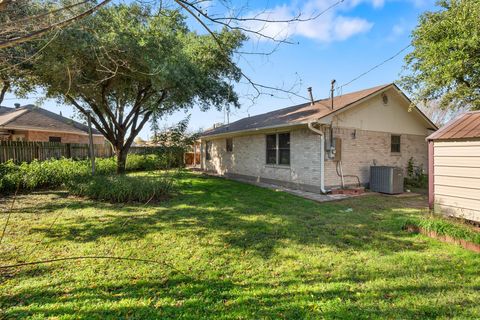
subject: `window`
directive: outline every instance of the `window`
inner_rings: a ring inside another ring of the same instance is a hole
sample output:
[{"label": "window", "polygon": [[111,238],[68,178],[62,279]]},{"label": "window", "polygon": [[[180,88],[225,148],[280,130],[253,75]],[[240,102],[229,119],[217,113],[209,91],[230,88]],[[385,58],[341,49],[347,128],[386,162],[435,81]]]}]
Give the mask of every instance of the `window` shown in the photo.
[{"label": "window", "polygon": [[211,141],[207,141],[206,144],[206,151],[205,156],[206,154],[206,160],[211,160],[211,155],[212,143]]},{"label": "window", "polygon": [[400,153],[400,145],[401,139],[400,135],[391,135],[391,152],[394,153]]},{"label": "window", "polygon": [[49,138],[49,142],[61,143],[61,137],[51,136]]},{"label": "window", "polygon": [[228,152],[232,152],[233,150],[233,139],[231,138],[227,138],[226,141],[226,151]]},{"label": "window", "polygon": [[266,164],[290,165],[290,133],[281,133],[279,134],[272,134],[266,136]]}]

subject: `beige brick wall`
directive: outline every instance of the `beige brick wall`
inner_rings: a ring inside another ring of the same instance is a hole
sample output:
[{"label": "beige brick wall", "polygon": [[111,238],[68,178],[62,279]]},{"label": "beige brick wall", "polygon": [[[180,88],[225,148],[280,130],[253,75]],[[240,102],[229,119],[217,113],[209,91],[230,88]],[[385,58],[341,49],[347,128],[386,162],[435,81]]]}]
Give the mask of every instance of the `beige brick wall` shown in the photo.
[{"label": "beige brick wall", "polygon": [[[417,135],[401,135],[401,152],[398,154],[391,153],[391,133],[339,128],[334,129],[334,136],[342,139],[342,166],[344,175],[355,175],[359,177],[362,184],[369,183],[370,166],[375,165],[396,166],[406,169],[410,157],[413,157],[416,164],[423,167],[426,173],[428,162],[428,151],[425,136]],[[325,162],[325,184],[328,186],[336,186],[341,184],[341,180],[336,173],[336,162],[329,160]],[[348,177],[344,179],[346,184],[353,184],[357,182],[355,178]]]},{"label": "beige brick wall", "polygon": [[[24,133],[26,137],[26,141],[47,142],[49,141],[49,137],[53,136],[56,137],[61,137],[61,143],[71,143],[88,144],[88,135],[84,135],[69,133],[50,132],[38,131],[29,131]],[[102,144],[103,146],[105,140],[103,136],[97,136],[93,136],[94,144]]]},{"label": "beige brick wall", "polygon": [[[295,184],[314,186],[320,186],[320,136],[305,128],[290,131],[291,151],[291,163],[289,167],[266,165],[266,141],[265,134],[233,137],[233,152],[227,153],[225,138],[212,140],[212,158],[209,162],[205,160],[205,152],[202,153],[203,168],[221,174],[238,174],[257,178],[279,180]],[[415,135],[401,135],[401,154],[390,154],[390,133],[357,130],[353,139],[354,129],[337,128],[334,135],[342,139],[342,157],[343,171],[345,175],[358,175],[362,183],[369,183],[369,169],[372,164],[406,167],[410,157],[414,158],[419,166],[427,167],[427,145],[425,141],[425,136]],[[325,160],[325,185],[329,187],[340,185],[341,181],[335,170],[336,162],[329,160]],[[344,181],[348,184],[352,184],[357,181],[347,177]],[[205,150],[205,141],[202,141],[202,150]],[[286,132],[280,130],[276,132]]]}]

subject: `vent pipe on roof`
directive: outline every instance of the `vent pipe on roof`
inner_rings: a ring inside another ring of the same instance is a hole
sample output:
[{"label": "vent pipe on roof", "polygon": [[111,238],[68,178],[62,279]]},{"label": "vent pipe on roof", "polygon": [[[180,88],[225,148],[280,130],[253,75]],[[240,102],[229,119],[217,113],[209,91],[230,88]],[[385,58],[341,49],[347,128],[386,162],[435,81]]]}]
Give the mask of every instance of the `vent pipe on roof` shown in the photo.
[{"label": "vent pipe on roof", "polygon": [[334,86],[336,82],[336,81],[334,78],[331,82],[331,109],[334,110]]},{"label": "vent pipe on roof", "polygon": [[314,104],[314,100],[312,91],[312,87],[308,87],[307,89],[308,91],[311,103],[309,104],[313,105]]},{"label": "vent pipe on roof", "polygon": [[21,104],[20,106],[20,103],[14,103],[14,105],[16,109],[20,108]]}]

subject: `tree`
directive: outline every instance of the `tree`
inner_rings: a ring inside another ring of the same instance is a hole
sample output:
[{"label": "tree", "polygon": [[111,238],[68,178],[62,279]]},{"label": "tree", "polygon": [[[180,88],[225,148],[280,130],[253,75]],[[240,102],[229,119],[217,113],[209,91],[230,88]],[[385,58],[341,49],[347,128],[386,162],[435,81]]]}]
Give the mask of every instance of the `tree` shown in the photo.
[{"label": "tree", "polygon": [[117,159],[117,173],[124,173],[127,153],[135,138],[152,116],[166,115],[176,110],[190,108],[195,103],[203,109],[214,107],[220,109],[228,105],[238,106],[238,98],[231,84],[241,78],[240,69],[231,62],[231,56],[245,38],[240,32],[223,30],[215,33],[215,39],[210,35],[199,35],[189,30],[184,22],[184,18],[178,11],[162,9],[158,13],[135,4],[111,6],[98,11],[78,24],[65,29],[45,47],[40,57],[30,67],[33,71],[34,83],[44,89],[49,97],[53,97],[72,105],[84,116],[91,115],[93,124],[113,146]]},{"label": "tree", "polygon": [[45,35],[52,30],[58,30],[86,17],[93,13],[110,2],[112,0],[104,0],[97,3],[88,0],[76,2],[72,2],[68,0],[57,1],[24,1],[0,0],[0,49],[10,48],[35,39]]},{"label": "tree", "polygon": [[441,108],[439,101],[428,101],[427,104],[420,103],[418,106],[431,121],[439,128],[443,126],[451,120],[464,113],[468,111],[468,108],[460,106],[457,108],[451,109],[453,108]]},{"label": "tree", "polygon": [[437,3],[442,9],[437,12],[427,12],[420,17],[419,24],[412,34],[412,45],[414,50],[405,57],[406,69],[411,72],[401,78],[401,85],[414,94],[414,98],[419,101],[438,100],[442,109],[458,109],[464,107],[474,110],[480,110],[480,0],[441,0]]},{"label": "tree", "polygon": [[153,136],[151,140],[157,144],[164,147],[174,148],[181,149],[184,153],[190,148],[199,137],[199,133],[197,132],[193,133],[188,131],[188,127],[190,116],[189,116],[175,125],[163,128],[162,130],[158,130]]}]

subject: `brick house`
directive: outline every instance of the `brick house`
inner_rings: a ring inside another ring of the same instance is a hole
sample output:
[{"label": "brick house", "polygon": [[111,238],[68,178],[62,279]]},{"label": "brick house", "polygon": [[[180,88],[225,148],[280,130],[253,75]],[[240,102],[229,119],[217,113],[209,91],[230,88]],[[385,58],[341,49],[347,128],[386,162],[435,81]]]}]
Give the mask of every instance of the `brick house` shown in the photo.
[{"label": "brick house", "polygon": [[[26,105],[26,106],[11,108],[0,106],[0,140],[19,141],[52,142],[88,144],[88,127],[78,122],[33,105]],[[94,144],[104,144],[106,139],[95,129],[93,129],[93,138]]]},{"label": "brick house", "polygon": [[428,153],[426,137],[437,128],[408,98],[394,83],[372,88],[327,99],[318,100],[242,119],[235,122],[210,129],[203,133],[200,140],[201,164],[202,169],[220,174],[228,177],[259,181],[315,192],[325,192],[332,188],[357,184],[368,185],[371,165],[385,165],[406,168],[410,158],[426,170],[428,162]]}]

